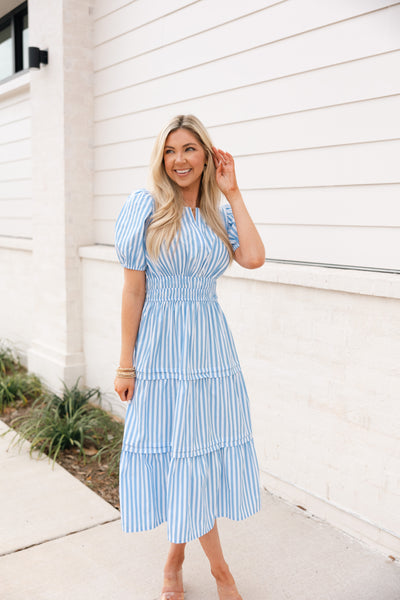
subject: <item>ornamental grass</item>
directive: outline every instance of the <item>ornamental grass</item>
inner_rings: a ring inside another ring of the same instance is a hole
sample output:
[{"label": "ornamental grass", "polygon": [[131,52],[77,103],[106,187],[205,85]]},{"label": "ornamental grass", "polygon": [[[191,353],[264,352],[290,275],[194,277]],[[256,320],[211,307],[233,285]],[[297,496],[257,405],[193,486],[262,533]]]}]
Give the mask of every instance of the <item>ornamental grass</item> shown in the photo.
[{"label": "ornamental grass", "polygon": [[25,405],[32,401],[36,401],[42,397],[44,392],[42,384],[39,378],[35,375],[21,371],[6,375],[0,377],[0,416],[6,407],[15,405],[19,402]]},{"label": "ornamental grass", "polygon": [[102,400],[99,388],[79,388],[79,379],[69,388],[64,382],[61,395],[48,391],[37,376],[26,372],[17,355],[10,345],[0,341],[0,416],[7,407],[19,408],[17,417],[10,417],[9,422],[15,432],[10,445],[22,445],[26,439],[30,442],[30,453],[37,452],[39,456],[46,454],[54,463],[64,450],[75,449],[79,458],[85,463],[88,459],[107,464],[107,473],[117,479],[118,474],[119,460],[123,434],[123,423],[101,407]]}]

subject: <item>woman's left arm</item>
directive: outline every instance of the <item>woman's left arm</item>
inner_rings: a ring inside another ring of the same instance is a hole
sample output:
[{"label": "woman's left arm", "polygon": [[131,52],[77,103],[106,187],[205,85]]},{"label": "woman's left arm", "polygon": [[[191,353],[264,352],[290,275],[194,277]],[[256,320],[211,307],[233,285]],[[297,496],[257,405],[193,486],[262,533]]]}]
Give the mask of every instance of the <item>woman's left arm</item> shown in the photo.
[{"label": "woman's left arm", "polygon": [[228,153],[213,147],[214,156],[213,157],[216,170],[216,181],[219,188],[227,199],[231,207],[236,223],[240,246],[236,250],[234,254],[234,258],[242,267],[250,269],[261,267],[265,262],[265,248],[257,229],[248,212],[237,184],[233,157]]}]

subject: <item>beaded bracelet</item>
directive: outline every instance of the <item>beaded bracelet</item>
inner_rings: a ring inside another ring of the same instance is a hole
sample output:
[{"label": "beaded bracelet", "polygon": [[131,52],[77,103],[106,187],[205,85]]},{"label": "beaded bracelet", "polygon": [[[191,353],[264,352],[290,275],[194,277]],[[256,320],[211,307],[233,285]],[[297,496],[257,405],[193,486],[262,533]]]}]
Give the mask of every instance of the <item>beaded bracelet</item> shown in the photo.
[{"label": "beaded bracelet", "polygon": [[122,378],[134,379],[136,376],[136,371],[135,367],[126,368],[118,367],[116,371],[116,373],[117,377]]}]

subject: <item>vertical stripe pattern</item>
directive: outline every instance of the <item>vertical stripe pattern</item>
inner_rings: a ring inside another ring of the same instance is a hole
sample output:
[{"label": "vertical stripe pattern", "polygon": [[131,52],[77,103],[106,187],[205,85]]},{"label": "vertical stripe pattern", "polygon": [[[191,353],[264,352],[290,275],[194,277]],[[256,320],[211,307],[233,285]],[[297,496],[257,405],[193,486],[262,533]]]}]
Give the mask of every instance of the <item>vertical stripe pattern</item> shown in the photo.
[{"label": "vertical stripe pattern", "polygon": [[[248,396],[232,335],[216,294],[216,282],[229,265],[227,248],[204,221],[198,207],[195,216],[189,207],[183,212],[180,242],[174,241],[172,253],[162,250],[158,261],[151,260],[146,251],[145,235],[154,207],[154,200],[148,191],[142,189],[130,195],[122,209],[116,223],[116,251],[121,264],[127,268],[146,271],[146,295],[134,352],[137,375],[134,396],[127,409],[120,465],[120,500],[123,531],[130,532],[148,530],[167,520],[169,541],[176,543],[186,542],[203,535],[213,527],[215,518],[223,516],[239,521],[260,510],[259,470],[253,439]],[[231,207],[221,206],[221,215],[234,251],[240,244]]]}]

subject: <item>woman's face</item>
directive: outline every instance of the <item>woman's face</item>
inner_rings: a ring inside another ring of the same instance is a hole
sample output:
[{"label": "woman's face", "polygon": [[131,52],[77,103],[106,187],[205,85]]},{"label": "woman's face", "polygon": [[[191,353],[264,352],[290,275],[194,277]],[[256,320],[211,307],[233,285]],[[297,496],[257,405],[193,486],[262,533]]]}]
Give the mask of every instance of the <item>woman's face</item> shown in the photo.
[{"label": "woman's face", "polygon": [[164,149],[164,164],[167,175],[179,186],[186,191],[192,190],[197,193],[206,161],[206,156],[203,147],[193,133],[187,129],[181,128],[170,133],[167,138]]}]

